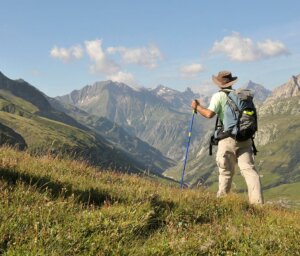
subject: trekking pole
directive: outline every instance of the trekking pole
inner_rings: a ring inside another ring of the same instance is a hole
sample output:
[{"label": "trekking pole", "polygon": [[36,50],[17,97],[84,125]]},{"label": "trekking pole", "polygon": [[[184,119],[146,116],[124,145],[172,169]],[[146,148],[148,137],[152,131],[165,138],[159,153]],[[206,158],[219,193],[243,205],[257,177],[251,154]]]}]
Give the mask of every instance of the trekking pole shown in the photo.
[{"label": "trekking pole", "polygon": [[194,119],[195,114],[197,114],[197,110],[195,108],[193,111],[192,119],[190,125],[188,137],[188,141],[186,151],[184,162],[184,166],[183,168],[181,180],[180,184],[180,188],[184,187],[183,186],[184,178],[185,169],[188,156],[189,147],[192,133],[192,130]]}]

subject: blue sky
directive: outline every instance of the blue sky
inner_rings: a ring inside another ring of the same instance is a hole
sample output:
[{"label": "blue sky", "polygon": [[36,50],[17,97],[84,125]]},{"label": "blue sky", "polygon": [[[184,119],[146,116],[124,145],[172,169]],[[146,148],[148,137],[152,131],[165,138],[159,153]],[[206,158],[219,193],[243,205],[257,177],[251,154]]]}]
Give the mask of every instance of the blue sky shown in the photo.
[{"label": "blue sky", "polygon": [[187,86],[203,92],[210,88],[215,89],[211,82],[211,75],[223,69],[230,70],[238,77],[241,85],[251,79],[269,88],[273,88],[285,82],[292,76],[300,73],[300,18],[299,14],[300,2],[295,0],[277,1],[187,1],[144,1],[140,0],[79,1],[31,1],[2,0],[0,14],[0,71],[12,79],[22,78],[50,96],[62,95],[96,81],[111,79],[135,86],[154,87],[161,84],[183,91]]}]

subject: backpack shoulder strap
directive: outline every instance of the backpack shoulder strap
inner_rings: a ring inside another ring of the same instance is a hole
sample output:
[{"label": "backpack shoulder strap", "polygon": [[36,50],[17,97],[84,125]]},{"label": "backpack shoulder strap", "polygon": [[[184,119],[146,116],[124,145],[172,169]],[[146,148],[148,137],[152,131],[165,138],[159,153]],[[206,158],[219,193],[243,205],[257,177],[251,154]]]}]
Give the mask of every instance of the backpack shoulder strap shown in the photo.
[{"label": "backpack shoulder strap", "polygon": [[237,113],[240,113],[240,111],[237,105],[230,96],[229,94],[235,90],[228,90],[222,89],[218,91],[220,92],[224,92],[226,94],[227,98],[228,105],[229,105],[232,110],[233,111]]},{"label": "backpack shoulder strap", "polygon": [[234,111],[239,113],[240,111],[237,105],[230,96],[231,95],[227,94],[228,103],[229,105]]}]

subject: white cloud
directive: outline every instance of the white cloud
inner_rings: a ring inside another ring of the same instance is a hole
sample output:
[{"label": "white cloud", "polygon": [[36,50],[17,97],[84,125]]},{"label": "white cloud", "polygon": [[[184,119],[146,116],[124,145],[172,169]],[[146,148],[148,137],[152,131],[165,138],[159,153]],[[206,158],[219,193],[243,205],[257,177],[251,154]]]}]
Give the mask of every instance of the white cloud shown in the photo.
[{"label": "white cloud", "polygon": [[90,58],[92,62],[92,64],[90,67],[92,73],[100,73],[106,75],[106,78],[115,82],[121,82],[131,86],[134,88],[138,88],[138,84],[135,79],[132,73],[122,71],[120,66],[107,56],[103,48],[102,44],[102,40],[94,40],[92,41],[86,41],[85,44],[87,53]]},{"label": "white cloud", "polygon": [[109,47],[106,51],[110,54],[114,54],[118,53],[120,54],[123,61],[128,64],[135,64],[143,66],[147,68],[154,68],[157,66],[157,62],[163,59],[163,56],[160,50],[160,49],[153,45],[148,46],[150,47],[132,48],[127,48],[122,46],[118,47]]},{"label": "white cloud", "polygon": [[276,56],[283,54],[287,54],[289,53],[287,49],[284,44],[279,41],[273,41],[269,39],[268,39],[263,42],[258,42],[257,45],[261,52],[263,52],[265,56],[271,56],[269,57]]},{"label": "white cloud", "polygon": [[83,56],[84,55],[82,47],[80,45],[76,45],[69,48],[60,48],[56,46],[55,46],[51,49],[50,54],[51,57],[59,59],[65,62],[69,62],[77,59],[81,59]]},{"label": "white cloud", "polygon": [[88,55],[93,63],[90,67],[91,72],[94,73],[102,73],[108,75],[112,75],[117,73],[121,70],[120,69],[119,65],[112,60],[107,57],[102,47],[102,40],[95,40],[91,41],[85,41],[86,50]]},{"label": "white cloud", "polygon": [[83,48],[82,50],[81,46],[76,46],[72,48],[71,51],[72,55],[77,59],[81,59],[82,58],[84,54],[83,53]]},{"label": "white cloud", "polygon": [[115,82],[121,82],[126,84],[134,88],[139,88],[139,86],[133,75],[133,74],[126,72],[120,71],[112,75],[106,77],[109,79]]},{"label": "white cloud", "polygon": [[213,53],[223,53],[232,60],[239,61],[253,61],[261,59],[274,57],[287,54],[289,53],[285,45],[279,41],[274,41],[267,39],[264,41],[255,43],[252,39],[248,38],[243,38],[238,32],[233,32],[232,35],[224,37],[221,41],[217,41],[215,42],[211,51]]},{"label": "white cloud", "polygon": [[195,63],[188,65],[184,66],[180,69],[181,73],[184,77],[195,77],[200,73],[204,71],[204,69],[203,65],[196,63]]},{"label": "white cloud", "polygon": [[105,78],[116,82],[120,82],[125,83],[136,89],[140,87],[139,86],[132,73],[127,72],[122,70],[121,66],[112,59],[108,54],[120,53],[121,56],[125,63],[134,63],[146,66],[151,68],[155,66],[157,60],[161,58],[161,54],[158,48],[151,46],[148,48],[133,48],[131,49],[123,47],[111,47],[106,50],[103,47],[103,42],[101,39],[86,41],[84,43],[85,47],[83,48],[79,45],[68,48],[63,48],[53,47],[50,53],[51,57],[59,59],[65,62],[68,62],[73,60],[82,58],[86,53],[90,60],[90,69],[91,73],[96,74],[101,74],[105,76]]}]

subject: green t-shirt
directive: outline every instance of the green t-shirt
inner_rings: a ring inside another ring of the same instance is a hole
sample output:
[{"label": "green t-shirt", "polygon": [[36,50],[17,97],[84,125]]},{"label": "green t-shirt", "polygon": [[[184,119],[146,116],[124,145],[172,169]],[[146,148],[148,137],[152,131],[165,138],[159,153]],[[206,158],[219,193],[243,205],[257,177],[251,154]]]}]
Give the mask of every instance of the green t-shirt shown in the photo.
[{"label": "green t-shirt", "polygon": [[[227,96],[225,92],[221,91],[220,91],[212,95],[212,97],[208,109],[212,111],[218,115],[219,119],[223,122],[224,116],[224,111],[227,100]],[[231,89],[223,89],[225,91],[229,91],[227,92],[234,91]]]}]

